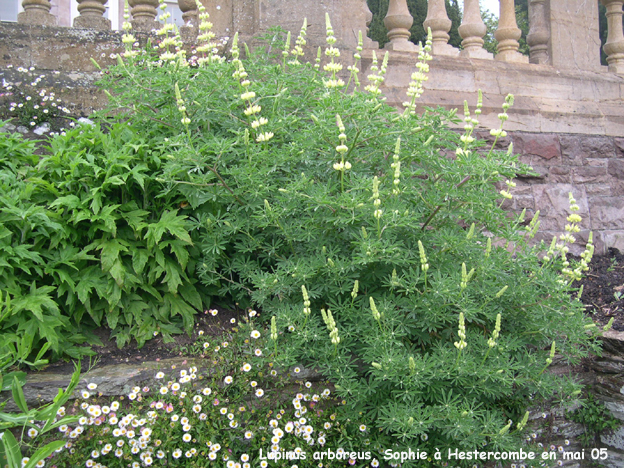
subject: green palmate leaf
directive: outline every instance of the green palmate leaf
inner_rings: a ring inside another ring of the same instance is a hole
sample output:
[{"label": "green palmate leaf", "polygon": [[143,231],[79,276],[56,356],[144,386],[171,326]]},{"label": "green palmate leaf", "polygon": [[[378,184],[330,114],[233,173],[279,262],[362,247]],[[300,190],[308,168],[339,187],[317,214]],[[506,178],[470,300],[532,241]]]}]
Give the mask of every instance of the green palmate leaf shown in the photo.
[{"label": "green palmate leaf", "polygon": [[188,331],[193,327],[193,317],[197,311],[179,296],[169,293],[165,293],[164,298],[164,307],[169,310],[171,316],[179,315],[183,318],[184,328]]},{"label": "green palmate leaf", "polygon": [[17,375],[14,375],[12,384],[11,388],[13,399],[20,410],[25,413],[28,413],[28,409],[25,398],[20,381]]},{"label": "green palmate leaf", "polygon": [[122,297],[123,292],[119,285],[114,282],[109,281],[107,291],[106,297],[105,298],[109,306],[109,310],[111,310],[118,305]]},{"label": "green palmate leaf", "polygon": [[60,207],[62,208],[66,208],[69,210],[74,210],[81,206],[81,201],[79,197],[75,195],[68,195],[63,197],[59,197],[50,204],[50,208]]},{"label": "green palmate leaf", "polygon": [[188,244],[183,242],[179,240],[174,240],[170,241],[166,241],[161,244],[161,248],[168,246],[170,247],[171,253],[175,255],[181,268],[185,269],[189,259]]},{"label": "green palmate leaf", "polygon": [[37,465],[37,463],[46,458],[51,454],[64,446],[67,442],[61,440],[51,442],[40,448],[33,453],[24,467],[25,468],[35,468]]},{"label": "green palmate leaf", "polygon": [[128,251],[128,243],[120,239],[109,239],[111,240],[106,240],[99,243],[95,242],[96,249],[101,251],[101,262],[103,271],[110,271],[113,267],[120,259],[120,253]]},{"label": "green palmate leaf", "polygon": [[12,468],[21,467],[21,453],[18,442],[10,431],[5,431],[3,436],[0,440],[0,444],[2,444],[4,454],[7,460],[9,467]]},{"label": "green palmate leaf", "polygon": [[146,249],[138,248],[133,248],[131,252],[132,252],[132,265],[134,270],[137,275],[140,275],[144,270],[144,268],[149,258],[149,254]]},{"label": "green palmate leaf", "polygon": [[112,308],[114,309],[108,311],[105,315],[107,323],[109,327],[109,328],[113,330],[117,328],[117,324],[119,320],[120,314],[120,309],[118,308]]},{"label": "green palmate leaf", "polygon": [[186,229],[185,216],[177,216],[178,210],[173,211],[165,211],[158,222],[148,225],[148,229],[145,238],[150,246],[154,246],[159,243],[164,233],[167,232],[181,240],[189,244],[193,243]]},{"label": "green palmate leaf", "polygon": [[146,222],[145,222],[149,213],[148,211],[135,209],[135,210],[125,212],[123,216],[125,220],[133,229],[137,234],[141,232],[143,228],[147,226]]},{"label": "green palmate leaf", "polygon": [[121,260],[121,259],[117,258],[114,262],[109,271],[109,272],[119,287],[123,289],[125,277],[125,269]]},{"label": "green palmate leaf", "polygon": [[59,313],[59,308],[55,301],[51,298],[50,293],[55,289],[50,286],[45,286],[37,287],[34,281],[30,286],[30,290],[27,295],[16,298],[12,301],[12,306],[15,312],[13,313],[18,313],[22,311],[31,311],[39,321],[44,321],[44,309],[54,313]]},{"label": "green palmate leaf", "polygon": [[102,194],[100,188],[95,188],[92,192],[92,198],[90,206],[90,208],[94,214],[98,215],[102,207]]},{"label": "green palmate leaf", "polygon": [[101,268],[93,266],[81,272],[80,280],[76,286],[76,292],[80,301],[84,304],[88,302],[94,289],[95,289],[97,295],[101,298],[105,298],[108,285],[108,282],[105,276],[102,272]]},{"label": "green palmate leaf", "polygon": [[135,296],[134,295],[135,299],[129,302],[124,308],[124,312],[132,315],[136,321],[141,321],[144,314],[144,311],[149,310],[150,306],[147,302],[142,301],[139,296]]},{"label": "green palmate leaf", "polygon": [[185,282],[177,289],[186,302],[193,306],[196,309],[200,310],[202,307],[202,301],[200,295],[195,286],[187,282]]},{"label": "green palmate leaf", "polygon": [[182,273],[179,268],[180,268],[177,264],[169,260],[167,260],[165,264],[165,276],[162,283],[166,283],[170,293],[177,294],[179,285],[183,284]]}]

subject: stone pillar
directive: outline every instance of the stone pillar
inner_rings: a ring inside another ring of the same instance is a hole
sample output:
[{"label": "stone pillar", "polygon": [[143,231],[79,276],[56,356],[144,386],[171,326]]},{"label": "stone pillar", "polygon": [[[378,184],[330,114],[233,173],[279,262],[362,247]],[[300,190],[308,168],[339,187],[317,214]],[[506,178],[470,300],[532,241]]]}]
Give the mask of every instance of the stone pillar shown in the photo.
[{"label": "stone pillar", "polygon": [[598,2],[589,0],[552,0],[547,3],[548,7],[550,34],[549,48],[551,65],[559,69],[602,71],[602,67],[600,63],[600,41],[598,11]]},{"label": "stone pillar", "polygon": [[140,31],[150,31],[153,29],[158,29],[161,27],[160,23],[156,20],[157,16],[157,8],[159,4],[158,0],[127,0],[131,9],[130,13],[132,18],[131,24],[133,29]]},{"label": "stone pillar", "polygon": [[51,4],[49,0],[23,0],[22,4],[24,11],[18,14],[17,22],[23,24],[53,26],[57,24],[57,18],[51,14],[50,15]]},{"label": "stone pillar", "polygon": [[198,16],[197,5],[195,0],[178,0],[178,5],[182,13],[182,17],[185,25],[189,26],[198,27]]},{"label": "stone pillar", "polygon": [[384,20],[384,24],[387,28],[390,41],[384,48],[397,51],[418,51],[417,46],[409,41],[411,34],[409,30],[413,23],[413,19],[408,9],[406,0],[390,0],[387,14]]},{"label": "stone pillar", "polygon": [[444,0],[429,0],[428,3],[427,17],[423,24],[426,32],[429,27],[432,32],[432,51],[434,55],[444,55],[457,56],[460,51],[448,43],[450,37],[448,33],[450,30],[452,23],[448,17]]},{"label": "stone pillar", "polygon": [[102,30],[111,30],[111,21],[103,16],[106,10],[105,5],[108,0],[77,0],[78,4],[79,4],[77,8],[80,14],[79,16],[74,19],[73,26],[77,28],[86,28]]},{"label": "stone pillar", "polygon": [[607,11],[606,13],[608,25],[608,37],[604,49],[609,67],[609,71],[620,74],[624,74],[624,34],[622,22],[624,0],[601,0]]},{"label": "stone pillar", "polygon": [[514,0],[500,0],[500,6],[499,25],[497,30],[495,31],[494,36],[498,42],[497,49],[498,52],[495,58],[497,60],[509,62],[521,62],[528,63],[528,58],[518,52],[519,45],[518,40],[521,36],[521,31],[517,26],[515,11],[515,5]]},{"label": "stone pillar", "polygon": [[373,15],[369,8],[366,0],[361,0],[361,8],[364,14],[364,18],[366,27],[366,33],[363,38],[364,47],[369,48],[379,48],[378,43],[371,40],[368,36],[369,32],[369,28],[373,18]]},{"label": "stone pillar", "polygon": [[487,31],[487,29],[482,19],[480,9],[479,0],[464,0],[464,11],[462,23],[458,29],[459,33],[463,40],[462,43],[463,49],[460,55],[469,58],[492,59],[494,55],[483,48],[484,41],[483,38]]},{"label": "stone pillar", "polygon": [[197,4],[195,0],[178,0],[178,6],[182,12],[182,16],[184,23],[180,28],[180,34],[183,42],[191,42],[197,39],[199,22],[198,15]]},{"label": "stone pillar", "polygon": [[530,63],[539,64],[550,64],[551,60],[549,52],[550,29],[549,16],[547,9],[546,0],[530,0],[529,7],[529,21],[530,29],[527,38],[527,42],[530,47]]}]

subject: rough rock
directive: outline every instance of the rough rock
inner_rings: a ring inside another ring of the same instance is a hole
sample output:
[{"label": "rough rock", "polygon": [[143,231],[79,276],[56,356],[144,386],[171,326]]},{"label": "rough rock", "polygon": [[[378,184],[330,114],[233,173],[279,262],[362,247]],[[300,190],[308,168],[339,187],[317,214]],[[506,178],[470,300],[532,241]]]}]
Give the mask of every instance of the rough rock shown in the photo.
[{"label": "rough rock", "polygon": [[[180,357],[155,361],[149,361],[138,364],[114,364],[98,367],[82,375],[77,390],[85,389],[88,383],[94,383],[98,385],[97,392],[105,396],[116,396],[127,395],[135,385],[141,387],[157,384],[155,376],[159,371],[167,373],[172,371],[172,366],[178,369],[187,369],[195,365],[200,371],[210,373],[211,369],[205,366],[206,361],[198,358],[190,358]],[[23,388],[24,394],[29,407],[32,407],[50,402],[56,397],[59,388],[65,389],[69,385],[71,378],[71,373],[58,373],[38,372],[27,376],[26,384]],[[295,366],[284,372],[289,374],[292,381],[298,380],[317,381],[322,379],[321,374],[316,370],[299,366],[300,371],[295,374]],[[6,411],[17,411],[18,409],[11,397],[11,391],[0,393],[0,403],[7,400]]]},{"label": "rough rock", "polygon": [[521,154],[534,155],[547,160],[558,158],[561,154],[561,150],[559,140],[559,136],[555,134],[538,134],[517,132],[513,134],[514,152]]}]

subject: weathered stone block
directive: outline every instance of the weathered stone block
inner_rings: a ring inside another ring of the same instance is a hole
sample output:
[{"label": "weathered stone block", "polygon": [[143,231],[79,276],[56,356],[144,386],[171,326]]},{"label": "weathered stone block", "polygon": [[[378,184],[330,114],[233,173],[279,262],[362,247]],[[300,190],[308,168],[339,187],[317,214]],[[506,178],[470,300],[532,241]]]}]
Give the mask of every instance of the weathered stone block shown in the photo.
[{"label": "weathered stone block", "polygon": [[548,182],[553,183],[571,183],[571,171],[570,167],[564,166],[554,166],[550,167],[548,175]]},{"label": "weathered stone block", "polygon": [[512,191],[513,196],[528,195],[533,196],[533,191],[531,187],[531,185],[526,185],[522,182],[519,181],[517,185]]},{"label": "weathered stone block", "polygon": [[606,230],[602,232],[602,236],[606,247],[609,248],[615,248],[624,253],[624,232],[620,231],[612,231]]},{"label": "weathered stone block", "polygon": [[620,159],[610,159],[608,163],[608,174],[620,180],[624,180],[624,160]]},{"label": "weathered stone block", "polygon": [[598,167],[607,167],[609,162],[613,159],[605,158],[588,158],[585,160],[585,164],[589,166]]},{"label": "weathered stone block", "polygon": [[533,186],[533,192],[535,200],[535,208],[540,210],[541,225],[543,230],[561,233],[567,223],[566,219],[570,212],[569,207],[569,193],[572,192],[580,209],[578,213],[584,220],[581,224],[582,227],[588,227],[587,224],[589,217],[589,209],[584,188],[567,184],[554,184],[550,185],[542,184]]},{"label": "weathered stone block", "polygon": [[573,168],[572,173],[572,183],[602,183],[607,182],[610,178],[607,173],[606,167],[582,166],[584,167],[577,167]]},{"label": "weathered stone block", "polygon": [[624,156],[624,138],[614,138],[614,142],[617,154],[620,156]]},{"label": "weathered stone block", "polygon": [[571,136],[568,135],[560,137],[561,150],[564,162],[574,165],[582,165],[586,159],[607,158],[611,158],[615,157],[615,145],[612,138],[601,136],[577,135]]},{"label": "weathered stone block", "polygon": [[561,151],[559,140],[559,136],[555,134],[538,134],[517,132],[513,134],[512,138],[514,145],[514,152],[522,154],[528,154],[538,156],[541,158],[548,160],[560,157]]},{"label": "weathered stone block", "polygon": [[613,195],[611,186],[609,184],[601,183],[594,184],[588,183],[590,184],[585,184],[586,194],[594,196],[609,196]]},{"label": "weathered stone block", "polygon": [[521,210],[526,208],[527,210],[529,209],[533,210],[535,205],[534,199],[533,196],[529,196],[525,195],[523,196],[514,196],[515,205],[517,209]]},{"label": "weathered stone block", "polygon": [[560,144],[563,164],[576,165],[582,165],[582,161],[583,153],[582,155],[581,145],[582,137],[577,135],[564,135],[560,137]]},{"label": "weathered stone block", "polygon": [[591,225],[592,229],[624,229],[624,199],[620,197],[591,197],[589,204],[591,216]]}]

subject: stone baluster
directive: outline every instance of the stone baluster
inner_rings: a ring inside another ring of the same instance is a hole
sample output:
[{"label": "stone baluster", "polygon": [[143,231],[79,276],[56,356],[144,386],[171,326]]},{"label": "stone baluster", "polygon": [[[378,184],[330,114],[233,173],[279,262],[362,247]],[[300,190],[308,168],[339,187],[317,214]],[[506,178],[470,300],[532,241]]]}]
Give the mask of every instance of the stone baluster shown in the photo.
[{"label": "stone baluster", "polygon": [[111,21],[103,16],[106,10],[106,6],[107,0],[77,0],[78,4],[77,8],[80,15],[74,19],[73,26],[77,28],[86,28],[102,30],[107,30],[111,29]]},{"label": "stone baluster", "polygon": [[604,51],[607,56],[607,62],[609,67],[609,71],[620,74],[624,74],[624,35],[622,23],[623,9],[624,0],[601,0],[602,4],[607,8],[606,14],[608,27],[608,35],[606,43],[604,46]]},{"label": "stone baluster", "polygon": [[378,43],[372,40],[368,37],[370,25],[373,19],[373,15],[369,8],[366,0],[360,0],[360,5],[359,7],[363,10],[364,14],[364,19],[366,27],[366,34],[363,35],[363,43],[365,48],[373,48],[378,49],[379,47]]},{"label": "stone baluster", "polygon": [[448,43],[450,37],[448,33],[452,25],[451,21],[448,17],[444,0],[429,0],[428,3],[427,17],[423,24],[426,31],[429,27],[432,32],[432,51],[434,55],[444,55],[457,56],[460,51]]},{"label": "stone baluster", "polygon": [[530,47],[530,63],[541,64],[550,64],[551,62],[549,51],[550,30],[549,23],[548,12],[546,4],[546,0],[530,0],[529,7],[529,21],[530,29],[527,38],[527,42]]},{"label": "stone baluster", "polygon": [[18,23],[25,24],[38,25],[53,26],[57,24],[57,20],[55,16],[50,13],[51,8],[51,4],[49,0],[23,0],[22,4],[24,11],[19,13],[17,19]]},{"label": "stone baluster", "polygon": [[158,0],[128,0],[129,5],[131,8],[130,12],[132,18],[131,22],[133,29],[141,31],[150,31],[153,29],[158,29],[162,26],[160,24],[156,19],[158,14],[157,11],[159,4]]},{"label": "stone baluster", "polygon": [[180,32],[183,42],[191,42],[197,39],[199,22],[196,0],[178,0],[178,6],[182,12],[182,16],[184,23],[180,28]]},{"label": "stone baluster", "polygon": [[198,14],[197,5],[195,0],[178,0],[178,5],[182,13],[182,17],[185,25],[191,27],[198,27]]},{"label": "stone baluster", "polygon": [[500,6],[499,25],[493,36],[498,42],[497,49],[498,53],[494,59],[509,62],[521,62],[528,63],[528,57],[524,56],[518,52],[519,44],[518,40],[521,36],[521,31],[517,26],[514,0],[500,0]]},{"label": "stone baluster", "polygon": [[411,34],[409,30],[413,23],[413,19],[408,9],[406,0],[390,0],[387,14],[384,20],[384,24],[387,28],[390,41],[384,48],[397,51],[415,51],[419,49],[414,44],[409,41]]},{"label": "stone baluster", "polygon": [[483,38],[487,31],[486,27],[481,16],[479,0],[464,0],[464,11],[462,23],[458,29],[458,31],[463,40],[462,43],[463,49],[460,56],[469,58],[492,59],[494,55],[483,48],[484,41]]}]

